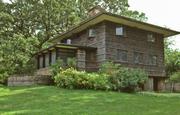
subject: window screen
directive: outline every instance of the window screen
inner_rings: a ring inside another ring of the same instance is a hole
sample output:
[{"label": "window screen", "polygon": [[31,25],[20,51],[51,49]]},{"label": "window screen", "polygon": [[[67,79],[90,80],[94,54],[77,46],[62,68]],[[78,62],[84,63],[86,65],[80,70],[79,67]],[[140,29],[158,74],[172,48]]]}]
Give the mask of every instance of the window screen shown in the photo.
[{"label": "window screen", "polygon": [[134,63],[137,64],[142,64],[143,62],[143,53],[135,52],[134,53]]},{"label": "window screen", "polygon": [[149,64],[152,65],[157,65],[157,56],[155,55],[149,55]]},{"label": "window screen", "polygon": [[118,35],[122,36],[124,32],[123,31],[123,27],[116,27],[116,35]]},{"label": "window screen", "polygon": [[122,61],[127,61],[127,51],[125,50],[119,50],[118,48],[117,53],[117,60]]}]

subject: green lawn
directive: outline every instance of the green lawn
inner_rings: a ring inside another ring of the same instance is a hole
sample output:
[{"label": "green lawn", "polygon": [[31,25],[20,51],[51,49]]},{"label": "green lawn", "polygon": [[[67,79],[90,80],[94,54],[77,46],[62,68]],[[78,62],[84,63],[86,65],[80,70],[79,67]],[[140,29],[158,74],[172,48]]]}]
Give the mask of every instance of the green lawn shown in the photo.
[{"label": "green lawn", "polygon": [[87,90],[70,90],[62,89],[52,86],[45,86],[23,87],[4,87],[0,86],[0,115],[12,115],[16,114],[35,115],[89,115],[180,115],[180,94],[164,94],[144,93],[130,94],[114,92],[95,91]]}]

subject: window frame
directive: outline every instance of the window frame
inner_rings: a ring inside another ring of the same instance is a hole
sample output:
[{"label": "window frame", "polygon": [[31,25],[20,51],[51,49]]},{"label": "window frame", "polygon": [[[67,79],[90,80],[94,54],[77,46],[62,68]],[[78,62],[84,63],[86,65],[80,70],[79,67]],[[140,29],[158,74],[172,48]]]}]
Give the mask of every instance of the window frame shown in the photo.
[{"label": "window frame", "polygon": [[148,33],[147,36],[147,41],[153,43],[157,42],[156,41],[155,35],[152,33]]},{"label": "window frame", "polygon": [[43,68],[43,55],[40,55],[39,58],[39,69]]},{"label": "window frame", "polygon": [[45,67],[48,67],[49,65],[49,53],[45,54]]},{"label": "window frame", "polygon": [[71,39],[67,39],[66,42],[66,44],[70,44],[68,45],[72,44],[72,40]]},{"label": "window frame", "polygon": [[[96,29],[94,28],[89,28],[88,31],[88,38],[92,38],[96,37]],[[93,34],[92,35],[92,33],[93,33]]]},{"label": "window frame", "polygon": [[[123,26],[118,26],[115,28],[115,34],[116,36],[124,36],[125,35],[125,32],[124,32],[125,31]],[[119,29],[121,29],[120,31]],[[119,31],[118,30],[119,30]]]},{"label": "window frame", "polygon": [[[136,64],[143,64],[144,58],[144,53],[135,51],[133,54],[133,63]],[[134,58],[136,58],[135,55],[138,56],[138,59],[137,60],[139,61],[135,62],[136,59]],[[136,55],[136,54],[137,54],[138,55]]]},{"label": "window frame", "polygon": [[57,53],[56,55],[56,50],[55,50],[51,52],[51,65],[55,64],[56,62],[56,57]]},{"label": "window frame", "polygon": [[[128,51],[126,50],[121,49],[117,49],[117,53],[116,60],[120,62],[128,62]],[[125,61],[123,57],[124,57],[125,56],[126,57]],[[124,55],[124,54],[125,54],[126,55]]]},{"label": "window frame", "polygon": [[[152,66],[157,66],[158,64],[158,56],[156,55],[150,54],[149,57],[148,64]],[[156,57],[155,60],[155,64],[154,62],[154,58],[152,57]]]}]

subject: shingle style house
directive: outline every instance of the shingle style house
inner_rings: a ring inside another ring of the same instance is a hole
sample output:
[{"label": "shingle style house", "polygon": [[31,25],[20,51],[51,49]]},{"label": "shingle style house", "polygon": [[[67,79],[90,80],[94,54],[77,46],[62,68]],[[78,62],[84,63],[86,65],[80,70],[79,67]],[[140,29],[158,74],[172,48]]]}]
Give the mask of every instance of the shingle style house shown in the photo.
[{"label": "shingle style house", "polygon": [[116,63],[119,63],[124,66],[132,68],[141,68],[147,71],[149,79],[145,85],[145,89],[154,90],[160,90],[163,88],[163,84],[166,78],[166,75],[164,67],[164,38],[179,34],[179,32],[165,28],[150,24],[138,21],[128,18],[106,12],[102,8],[94,7],[89,11],[90,18],[84,21],[70,30],[62,34],[56,38],[50,41],[55,44],[54,45],[37,53],[36,55],[37,61],[37,65],[38,69],[37,73],[42,74],[46,74],[49,65],[54,63],[59,58],[63,59],[65,63],[68,57],[75,57],[77,61],[77,68],[80,70],[93,71],[97,71],[99,65],[106,61],[110,60]]}]

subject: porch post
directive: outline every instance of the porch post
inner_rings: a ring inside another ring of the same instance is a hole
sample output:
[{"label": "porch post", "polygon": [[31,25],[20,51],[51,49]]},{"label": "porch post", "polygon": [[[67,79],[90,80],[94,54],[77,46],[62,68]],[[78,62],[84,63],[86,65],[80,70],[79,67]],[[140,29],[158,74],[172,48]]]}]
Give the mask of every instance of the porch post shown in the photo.
[{"label": "porch post", "polygon": [[144,85],[144,90],[153,91],[153,84],[154,86],[153,81],[153,77],[148,77],[148,79]]},{"label": "porch post", "polygon": [[36,62],[37,65],[37,69],[40,69],[40,56],[38,54],[36,58],[37,62],[36,60],[37,64]]},{"label": "porch post", "polygon": [[77,52],[77,66],[78,70],[86,70],[86,51],[82,49],[78,49]]}]

